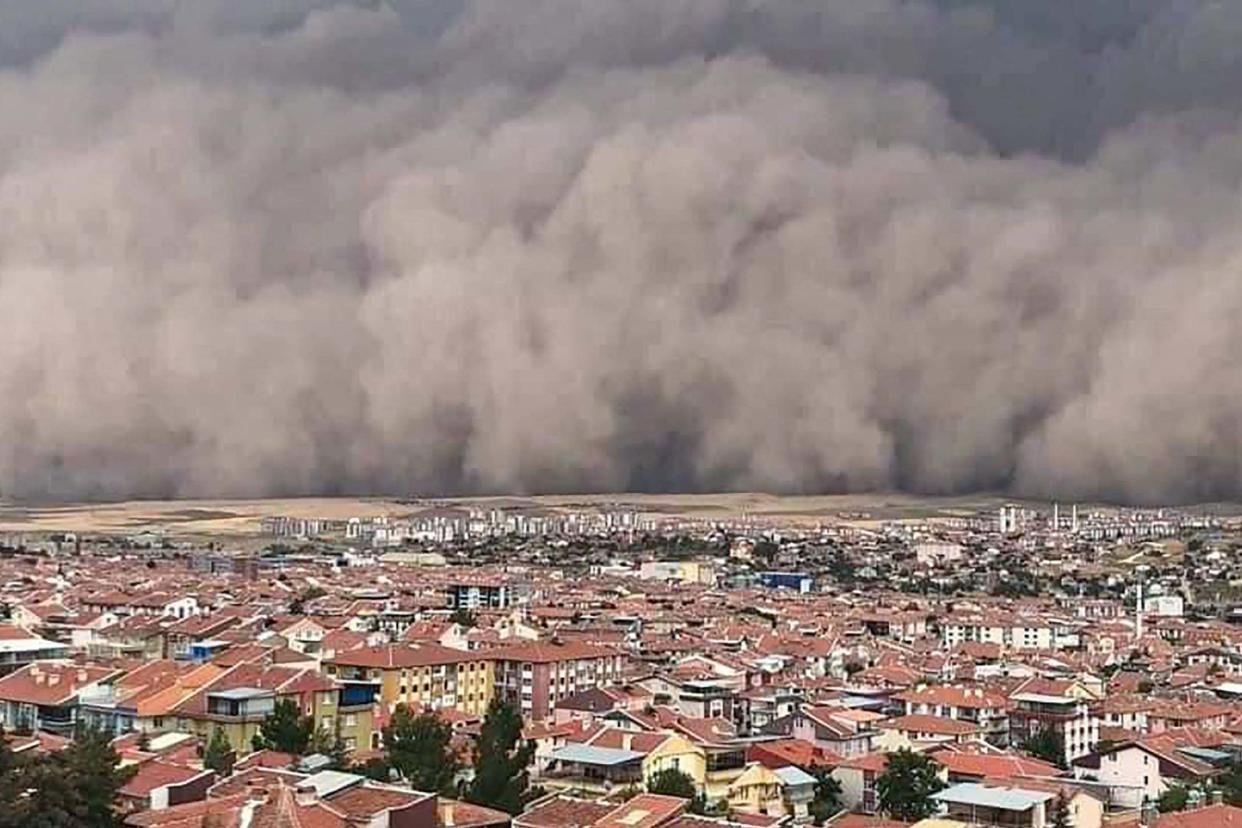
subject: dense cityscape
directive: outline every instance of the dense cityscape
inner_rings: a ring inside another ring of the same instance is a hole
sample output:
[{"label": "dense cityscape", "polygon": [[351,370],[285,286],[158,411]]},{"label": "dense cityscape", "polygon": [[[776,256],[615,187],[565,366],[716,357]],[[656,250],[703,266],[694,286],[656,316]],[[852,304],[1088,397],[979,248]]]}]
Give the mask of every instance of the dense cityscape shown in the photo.
[{"label": "dense cityscape", "polygon": [[[1222,820],[1242,797],[1242,519],[1209,510],[1133,509],[1025,502],[898,517],[847,512],[795,520],[745,512],[726,518],[666,514],[619,501],[588,507],[412,501],[400,514],[351,518],[263,516],[245,532],[213,537],[155,524],[130,533],[19,531],[0,538],[0,706],[5,762],[30,774],[61,761],[79,774],[100,773],[116,787],[110,813],[132,826],[512,826],[523,828],[774,826],[789,823],[839,827],[985,825],[1039,828],[1209,824],[1177,821],[1197,814]],[[89,749],[113,757],[103,770],[82,769]]]}]

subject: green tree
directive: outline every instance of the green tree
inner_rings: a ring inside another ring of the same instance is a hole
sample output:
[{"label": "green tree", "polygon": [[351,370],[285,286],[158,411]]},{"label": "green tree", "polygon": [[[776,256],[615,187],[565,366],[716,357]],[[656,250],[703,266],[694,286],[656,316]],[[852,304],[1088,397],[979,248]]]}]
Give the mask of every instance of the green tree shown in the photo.
[{"label": "green tree", "polygon": [[527,799],[528,767],[534,755],[534,743],[522,739],[522,719],[511,705],[494,698],[488,709],[475,750],[474,775],[465,799],[474,803],[503,810],[511,814],[519,814]]},{"label": "green tree", "polygon": [[834,815],[841,809],[840,798],[842,792],[840,783],[826,770],[819,770],[812,774],[816,779],[814,797],[809,806],[809,811],[816,824],[821,824],[828,818]]},{"label": "green tree", "polygon": [[73,780],[74,787],[81,802],[81,810],[87,817],[89,826],[101,826],[120,825],[122,821],[115,813],[114,808],[118,791],[133,774],[133,769],[120,769],[120,758],[112,746],[110,736],[105,732],[92,728],[84,728],[77,733],[73,741],[58,757],[63,760],[69,778]]},{"label": "green tree", "polygon": [[[10,809],[15,801],[18,793],[16,782],[20,765],[20,760],[12,751],[8,743],[4,730],[0,726],[0,814]],[[0,816],[0,824],[3,824],[3,816]]]},{"label": "green tree", "polygon": [[1069,801],[1064,792],[1060,792],[1055,799],[1051,802],[1048,824],[1050,828],[1071,828],[1072,824],[1071,819]]},{"label": "green tree", "polygon": [[474,614],[466,607],[457,607],[449,618],[451,622],[466,628],[472,628],[477,626],[477,620]]},{"label": "green tree", "polygon": [[901,821],[913,822],[930,817],[937,811],[937,803],[930,797],[945,787],[939,776],[939,766],[929,757],[904,748],[888,755],[886,768],[877,778],[875,784],[880,810]]},{"label": "green tree", "polygon": [[452,795],[454,781],[461,765],[451,745],[452,727],[432,711],[416,714],[404,705],[398,705],[389,723],[383,730],[383,742],[388,766],[396,770],[417,790]]},{"label": "green tree", "polygon": [[1235,760],[1222,775],[1215,780],[1216,784],[1224,795],[1225,801],[1234,806],[1242,806],[1242,765]]},{"label": "green tree", "polygon": [[314,753],[329,757],[332,761],[332,769],[343,770],[349,766],[348,750],[338,731],[321,727],[315,731],[308,748],[308,753]]},{"label": "green tree", "polygon": [[650,793],[692,800],[698,793],[697,787],[690,776],[677,768],[669,767],[663,769],[652,775],[647,784],[647,789]]},{"label": "green tree", "polygon": [[706,798],[704,794],[698,791],[693,779],[687,774],[676,768],[663,768],[653,775],[648,782],[648,792],[690,800],[689,811],[695,814],[705,814],[708,810]]},{"label": "green tree", "polygon": [[1162,813],[1166,813],[1185,810],[1189,801],[1189,791],[1183,785],[1170,785],[1166,791],[1160,796],[1157,802],[1158,810]]},{"label": "green tree", "polygon": [[372,757],[364,763],[360,765],[355,765],[350,768],[350,772],[362,775],[374,780],[382,782],[391,782],[390,766],[385,758],[381,757]]},{"label": "green tree", "polygon": [[271,712],[262,721],[258,732],[253,740],[253,746],[257,749],[270,749],[300,756],[304,754],[311,740],[314,727],[313,719],[309,716],[303,716],[296,702],[291,699],[279,699]]},{"label": "green tree", "polygon": [[1063,737],[1055,730],[1045,727],[1029,735],[1022,743],[1021,748],[1032,756],[1064,768],[1065,758],[1065,746]]},{"label": "green tree", "polygon": [[212,736],[203,754],[203,767],[216,771],[221,776],[230,775],[234,759],[233,748],[226,734],[222,728],[216,727],[213,732]]},{"label": "green tree", "polygon": [[92,729],[82,729],[63,751],[27,758],[17,757],[0,748],[0,765],[6,765],[0,775],[0,825],[15,828],[118,828],[123,824],[115,808],[117,793],[132,772],[119,769],[120,758],[113,749],[108,735]]}]

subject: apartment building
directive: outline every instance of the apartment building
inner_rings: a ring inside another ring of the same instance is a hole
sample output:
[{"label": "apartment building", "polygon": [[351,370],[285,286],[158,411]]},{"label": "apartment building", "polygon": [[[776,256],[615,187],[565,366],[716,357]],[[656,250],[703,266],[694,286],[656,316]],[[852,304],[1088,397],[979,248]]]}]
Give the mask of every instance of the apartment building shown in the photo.
[{"label": "apartment building", "polygon": [[480,715],[485,713],[495,693],[494,667],[489,653],[459,650],[432,643],[388,644],[339,652],[323,662],[323,671],[348,685],[350,694],[363,696],[368,690],[390,709],[398,704],[434,709],[454,707],[466,713]]},{"label": "apartment building", "polygon": [[608,687],[620,681],[624,665],[624,656],[618,651],[605,647],[580,642],[554,643],[526,643],[501,647],[478,654],[494,663],[496,693],[504,700],[518,707],[524,716],[537,720],[548,719],[558,701],[590,687]]},{"label": "apartment building", "polygon": [[1067,765],[1074,760],[1091,752],[1099,741],[1099,720],[1092,714],[1090,704],[1096,700],[1081,684],[1071,681],[1034,678],[1021,683],[1009,697],[1011,705],[1009,712],[1011,743],[1018,744],[1047,729],[1057,733],[1064,743],[1063,763]]}]

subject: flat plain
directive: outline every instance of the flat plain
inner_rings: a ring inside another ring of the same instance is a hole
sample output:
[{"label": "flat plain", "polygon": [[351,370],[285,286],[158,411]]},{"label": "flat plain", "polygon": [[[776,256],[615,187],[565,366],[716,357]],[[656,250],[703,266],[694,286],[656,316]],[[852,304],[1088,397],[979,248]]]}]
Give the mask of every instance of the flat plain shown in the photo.
[{"label": "flat plain", "polygon": [[[263,517],[282,515],[305,518],[402,517],[430,508],[525,510],[564,510],[624,507],[661,517],[733,522],[745,518],[763,522],[809,526],[817,524],[844,523],[865,526],[888,520],[941,520],[990,511],[1007,502],[1047,510],[1045,501],[1023,501],[992,494],[955,497],[928,497],[904,494],[804,495],[786,496],[760,493],[674,494],[545,495],[447,498],[402,497],[380,498],[297,498],[193,500],[140,500],[88,503],[33,503],[0,501],[0,532],[131,534],[150,531],[172,536],[255,537]],[[1225,515],[1242,513],[1237,504],[1210,504],[1197,507]],[[1082,508],[1114,508],[1098,504],[1082,504]]]}]

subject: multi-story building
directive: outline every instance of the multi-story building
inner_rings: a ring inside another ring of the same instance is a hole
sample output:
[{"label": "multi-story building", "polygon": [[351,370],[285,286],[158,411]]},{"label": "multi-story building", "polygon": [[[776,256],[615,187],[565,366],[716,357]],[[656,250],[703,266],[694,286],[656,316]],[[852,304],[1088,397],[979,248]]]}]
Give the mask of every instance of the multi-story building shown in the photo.
[{"label": "multi-story building", "polygon": [[448,588],[448,607],[454,609],[505,609],[517,603],[518,591],[515,587],[500,580],[486,579],[472,579],[451,584]]},{"label": "multi-story building", "polygon": [[58,642],[44,639],[28,632],[23,628],[8,624],[0,624],[0,676],[4,676],[26,665],[39,660],[52,659],[64,657],[67,653],[66,647]]},{"label": "multi-story building", "polygon": [[502,647],[479,654],[494,662],[496,692],[501,698],[517,707],[525,717],[541,720],[550,716],[558,700],[574,695],[581,690],[596,686],[607,687],[620,681],[625,657],[616,650],[590,644],[576,643],[528,643]]},{"label": "multi-story building", "polygon": [[1007,707],[1009,702],[1002,693],[978,687],[939,685],[922,685],[898,694],[893,697],[905,705],[905,715],[931,715],[975,724],[982,728],[985,737],[995,745],[1004,746],[1008,741],[1009,731]]},{"label": "multi-story building", "polygon": [[488,653],[458,650],[431,643],[391,644],[339,652],[324,662],[324,670],[350,687],[353,694],[364,693],[366,688],[390,709],[398,704],[406,704],[416,708],[436,709],[453,707],[470,714],[484,715],[494,693],[494,677],[493,664]]},{"label": "multi-story building", "polygon": [[97,685],[109,682],[121,675],[123,671],[99,666],[81,666],[68,662],[38,662],[26,666],[0,679],[0,729],[35,732],[41,730],[62,735],[72,735],[78,723],[80,695],[89,692]]},{"label": "multi-story building", "polygon": [[241,751],[249,747],[263,720],[281,700],[294,701],[302,715],[311,717],[315,731],[338,736],[349,750],[372,747],[372,700],[369,695],[365,701],[348,697],[345,686],[313,669],[276,667],[243,664],[230,670],[177,705],[175,709],[178,729],[209,739],[217,729],[223,730],[231,745]]},{"label": "multi-story building", "polygon": [[1095,700],[1081,684],[1071,681],[1033,678],[1021,683],[1009,697],[1011,705],[1009,712],[1011,743],[1018,744],[1047,730],[1055,732],[1064,743],[1063,763],[1067,765],[1074,760],[1091,752],[1099,740],[1099,720],[1091,713],[1090,704]]}]

